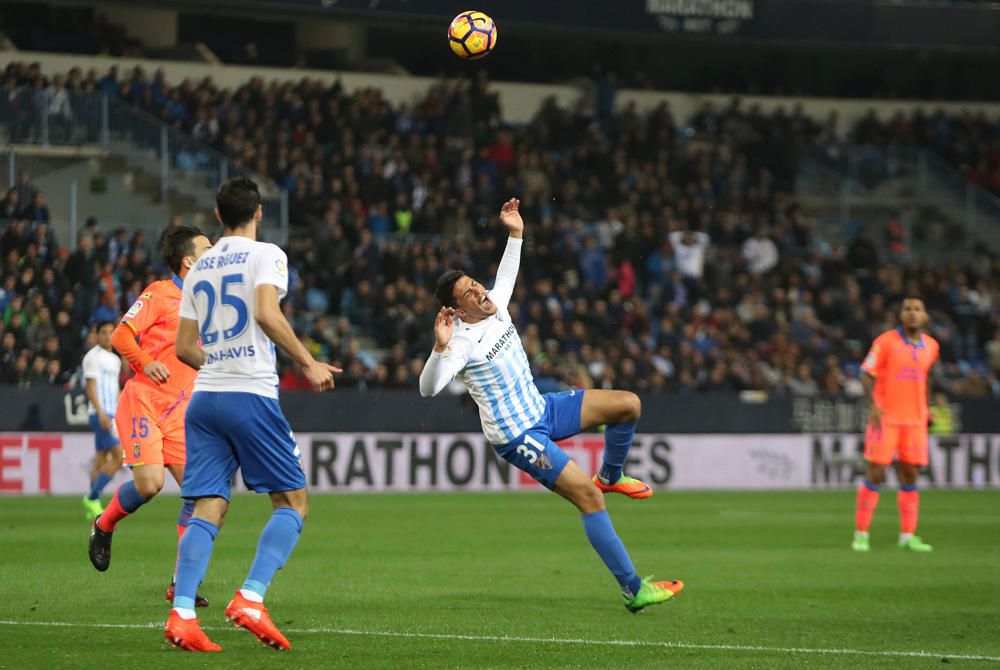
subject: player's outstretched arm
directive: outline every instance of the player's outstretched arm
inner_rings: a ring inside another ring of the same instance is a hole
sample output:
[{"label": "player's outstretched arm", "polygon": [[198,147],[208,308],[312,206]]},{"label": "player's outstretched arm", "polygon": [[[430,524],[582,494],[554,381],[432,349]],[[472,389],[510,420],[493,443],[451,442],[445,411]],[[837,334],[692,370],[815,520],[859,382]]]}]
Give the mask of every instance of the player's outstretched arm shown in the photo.
[{"label": "player's outstretched arm", "polygon": [[205,363],[205,354],[198,342],[199,335],[197,321],[181,317],[179,323],[175,346],[175,352],[179,360],[195,370],[199,370]]},{"label": "player's outstretched arm", "polygon": [[490,292],[490,298],[500,309],[506,309],[513,292],[519,268],[520,256],[524,226],[523,220],[519,212],[519,200],[512,198],[503,205],[500,214],[500,222],[509,231],[509,238],[502,258],[500,262],[494,287]]},{"label": "player's outstretched arm", "polygon": [[436,318],[434,326],[435,344],[433,350],[422,371],[419,382],[419,389],[422,397],[429,397],[437,395],[455,376],[465,365],[467,361],[467,352],[462,342],[455,342],[455,346],[451,346],[454,327],[454,309],[446,307],[442,307]]},{"label": "player's outstretched arm", "polygon": [[299,340],[280,308],[278,292],[278,288],[272,284],[261,284],[255,290],[255,315],[257,323],[272,342],[288,354],[302,369],[304,374],[315,390],[324,391],[334,387],[333,374],[343,372],[339,368],[316,361]]}]

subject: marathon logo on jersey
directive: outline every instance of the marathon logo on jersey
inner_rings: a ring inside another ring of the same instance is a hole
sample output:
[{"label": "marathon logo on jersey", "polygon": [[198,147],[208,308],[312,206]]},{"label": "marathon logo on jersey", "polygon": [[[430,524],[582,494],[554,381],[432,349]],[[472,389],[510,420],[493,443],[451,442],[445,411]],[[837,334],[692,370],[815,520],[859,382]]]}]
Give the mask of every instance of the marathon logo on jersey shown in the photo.
[{"label": "marathon logo on jersey", "polygon": [[508,348],[516,335],[516,329],[512,324],[498,340],[486,355],[486,360],[491,361],[502,351]]},{"label": "marathon logo on jersey", "polygon": [[247,346],[233,347],[216,352],[211,352],[206,355],[206,365],[216,363],[225,360],[249,357],[255,357],[255,348],[252,344]]},{"label": "marathon logo on jersey", "polygon": [[223,268],[246,263],[250,253],[249,251],[239,252],[227,253],[216,256],[204,257],[197,262],[195,270],[216,269],[223,269]]}]

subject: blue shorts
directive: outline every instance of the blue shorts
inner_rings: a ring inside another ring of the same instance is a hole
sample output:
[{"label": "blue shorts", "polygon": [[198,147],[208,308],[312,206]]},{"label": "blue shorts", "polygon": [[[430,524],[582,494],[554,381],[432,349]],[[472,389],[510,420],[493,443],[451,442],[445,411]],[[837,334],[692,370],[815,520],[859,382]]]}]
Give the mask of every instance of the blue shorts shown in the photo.
[{"label": "blue shorts", "polygon": [[584,391],[579,389],[544,395],[545,410],[538,422],[513,441],[504,445],[493,445],[497,454],[552,491],[557,479],[571,459],[556,443],[581,432],[580,418]]},{"label": "blue shorts", "polygon": [[261,493],[290,491],[306,488],[306,481],[300,462],[300,453],[289,425],[283,415],[278,400],[251,393],[198,391],[193,394],[185,415],[185,432],[187,451],[187,461],[181,494],[185,498],[220,497],[230,500],[230,483],[238,468],[247,487]]},{"label": "blue shorts", "polygon": [[100,452],[106,451],[119,445],[119,440],[112,431],[101,428],[99,418],[97,414],[89,414],[89,422],[95,437],[95,449]]}]

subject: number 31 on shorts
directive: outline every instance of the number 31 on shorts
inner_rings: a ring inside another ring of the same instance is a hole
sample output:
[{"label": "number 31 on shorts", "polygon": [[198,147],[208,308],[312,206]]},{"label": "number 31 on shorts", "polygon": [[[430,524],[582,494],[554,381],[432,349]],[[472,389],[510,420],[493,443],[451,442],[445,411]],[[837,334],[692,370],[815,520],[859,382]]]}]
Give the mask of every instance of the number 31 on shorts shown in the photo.
[{"label": "number 31 on shorts", "polygon": [[545,445],[529,435],[525,435],[524,438],[525,443],[520,445],[516,448],[516,452],[522,455],[530,464],[534,465],[537,461],[542,453],[545,449]]}]

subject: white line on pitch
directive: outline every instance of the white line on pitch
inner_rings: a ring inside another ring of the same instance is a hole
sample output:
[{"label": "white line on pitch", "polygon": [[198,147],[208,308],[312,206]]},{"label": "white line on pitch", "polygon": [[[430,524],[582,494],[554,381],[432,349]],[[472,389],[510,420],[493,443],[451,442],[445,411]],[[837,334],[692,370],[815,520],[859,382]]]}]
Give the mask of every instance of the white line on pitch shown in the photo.
[{"label": "white line on pitch", "polygon": [[[510,642],[567,645],[606,646],[695,650],[778,653],[790,654],[848,655],[911,658],[929,658],[1000,662],[1000,656],[975,655],[945,652],[915,651],[885,651],[842,648],[813,648],[779,647],[733,644],[703,644],[678,642],[610,639],[601,640],[572,638],[555,638],[462,634],[385,631],[319,627],[315,628],[284,628],[283,632],[293,634],[319,634],[468,641],[477,642]],[[136,624],[54,622],[0,620],[0,625],[50,627],[130,629],[160,629],[163,623]],[[204,630],[231,632],[234,628],[205,626]]]}]

